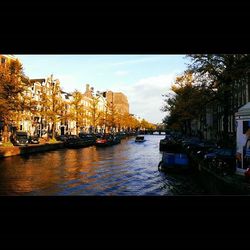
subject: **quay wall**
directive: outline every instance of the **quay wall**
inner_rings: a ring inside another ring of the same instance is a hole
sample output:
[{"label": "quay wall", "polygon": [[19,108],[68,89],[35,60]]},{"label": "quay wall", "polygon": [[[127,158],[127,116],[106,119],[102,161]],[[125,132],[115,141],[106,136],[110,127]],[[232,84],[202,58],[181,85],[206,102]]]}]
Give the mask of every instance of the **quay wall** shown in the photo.
[{"label": "quay wall", "polygon": [[234,175],[222,176],[212,171],[205,167],[201,166],[199,169],[198,177],[198,181],[208,193],[209,194],[210,193],[214,195],[250,195],[250,183],[245,181],[243,176],[237,176],[235,173]]},{"label": "quay wall", "polygon": [[0,147],[0,158],[8,157],[18,155],[30,154],[35,153],[44,152],[59,149],[64,148],[64,144],[62,142],[59,142],[55,143],[48,143],[35,145],[21,146],[4,147]]}]

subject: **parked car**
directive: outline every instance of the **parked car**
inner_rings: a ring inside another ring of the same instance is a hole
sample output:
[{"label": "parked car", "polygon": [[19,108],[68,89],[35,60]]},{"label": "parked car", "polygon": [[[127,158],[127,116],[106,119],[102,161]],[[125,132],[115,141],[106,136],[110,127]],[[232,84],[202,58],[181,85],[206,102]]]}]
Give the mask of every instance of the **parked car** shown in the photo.
[{"label": "parked car", "polygon": [[231,174],[235,172],[236,170],[236,150],[231,148],[218,148],[214,150],[214,151],[204,155],[204,162],[206,165],[208,167],[218,173],[221,174],[225,175],[226,174]]},{"label": "parked car", "polygon": [[182,151],[182,147],[180,143],[179,143],[175,140],[174,139],[171,135],[166,135],[165,138],[160,140],[159,146],[159,150],[162,151],[174,152],[178,152]]},{"label": "parked car", "polygon": [[196,160],[202,160],[204,157],[204,155],[209,153],[212,152],[218,148],[216,144],[215,143],[204,141],[206,142],[202,142],[191,145],[187,147],[187,151],[189,152],[190,157],[191,157]]},{"label": "parked car", "polygon": [[29,141],[28,133],[23,131],[16,131],[14,135],[12,136],[11,137],[11,141],[14,146],[24,146],[28,145]]},{"label": "parked car", "polygon": [[193,146],[197,146],[200,142],[201,144],[201,140],[197,138],[187,138],[183,140],[181,141],[183,142],[181,142],[184,149],[188,149],[192,147]]},{"label": "parked car", "polygon": [[121,138],[122,139],[126,138],[128,135],[127,133],[123,132],[119,132],[115,135]]},{"label": "parked car", "polygon": [[63,142],[67,140],[67,136],[65,135],[59,135],[57,136],[56,137],[57,142],[58,141],[62,141]]},{"label": "parked car", "polygon": [[32,144],[39,144],[40,143],[39,138],[38,136],[30,136],[29,139],[29,143]]}]

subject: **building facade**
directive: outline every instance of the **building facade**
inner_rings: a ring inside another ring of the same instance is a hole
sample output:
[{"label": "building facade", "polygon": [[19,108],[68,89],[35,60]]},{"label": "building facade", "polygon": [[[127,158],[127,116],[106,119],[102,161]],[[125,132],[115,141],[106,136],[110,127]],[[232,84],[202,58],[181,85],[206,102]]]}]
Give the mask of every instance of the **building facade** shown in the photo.
[{"label": "building facade", "polygon": [[[223,105],[223,101],[219,100],[215,98],[213,98],[204,104],[202,113],[200,118],[198,118],[192,121],[193,127],[193,135],[199,135],[203,138],[209,140],[216,140],[218,141],[222,139],[222,135],[224,131],[224,125],[223,127],[225,113]],[[228,103],[228,114],[227,118],[228,122],[228,136],[233,143],[235,142],[236,134],[236,129],[235,114],[239,109],[241,107],[250,101],[250,75],[247,74],[239,79],[235,80],[231,83],[230,89],[230,93]]]},{"label": "building facade", "polygon": [[128,100],[126,95],[120,92],[117,92],[107,91],[106,95],[107,101],[107,102],[112,103],[114,104],[116,109],[118,113],[123,114],[128,114],[129,112],[129,105]]},{"label": "building facade", "polygon": [[[73,108],[74,97],[73,93],[69,93],[61,90],[60,81],[52,76],[45,78],[29,79],[30,85],[23,94],[22,97],[29,102],[30,107],[18,113],[16,118],[11,125],[15,130],[27,131],[31,135],[37,135],[40,137],[48,137],[52,132],[52,128],[54,125],[56,134],[60,135],[71,134],[77,134],[77,132],[83,132],[87,133],[96,132],[110,132],[107,123],[110,112],[108,104],[112,103],[115,107],[118,114],[129,114],[129,106],[127,98],[124,94],[110,91],[100,92],[101,91],[94,92],[94,88],[87,84],[85,89],[82,93],[80,105],[82,106],[81,120],[78,124],[74,119],[77,108]],[[0,64],[6,64],[12,60],[18,59],[11,55],[0,55]],[[95,110],[95,115],[93,115],[93,107]],[[55,108],[56,106],[60,106],[60,108]]]}]

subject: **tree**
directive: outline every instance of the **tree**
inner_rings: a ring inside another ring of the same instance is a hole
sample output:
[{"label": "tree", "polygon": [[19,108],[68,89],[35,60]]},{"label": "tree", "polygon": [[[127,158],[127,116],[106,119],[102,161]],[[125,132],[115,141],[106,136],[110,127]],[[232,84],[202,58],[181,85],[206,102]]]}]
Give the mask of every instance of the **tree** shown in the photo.
[{"label": "tree", "polygon": [[101,119],[102,115],[102,111],[99,110],[99,96],[96,96],[92,95],[90,99],[88,109],[89,113],[89,117],[88,117],[91,123],[93,130],[94,131],[96,130],[96,126],[100,124],[99,123]]},{"label": "tree", "polygon": [[51,77],[47,79],[47,86],[42,87],[41,104],[42,108],[41,109],[41,114],[45,119],[46,121],[51,123],[51,135],[52,139],[55,139],[55,133],[56,123],[62,120],[63,118],[62,111],[64,107],[64,104],[61,97],[61,90],[59,81],[53,79],[53,75],[51,75]]},{"label": "tree", "polygon": [[106,117],[106,125],[108,126],[109,130],[112,130],[117,127],[118,123],[118,112],[115,104],[113,100],[109,102],[107,102],[106,106],[107,110]]},{"label": "tree", "polygon": [[156,128],[157,127],[153,124],[149,122],[144,119],[142,119],[142,121],[140,123],[141,128],[147,130],[152,130]]},{"label": "tree", "polygon": [[5,64],[0,64],[0,117],[3,123],[3,142],[5,143],[10,141],[8,130],[8,126],[12,124],[13,120],[16,118],[17,112],[25,111],[26,107],[23,102],[24,91],[31,85],[29,80],[24,74],[22,64],[17,60],[15,60]]},{"label": "tree", "polygon": [[85,111],[83,103],[82,104],[83,97],[81,92],[77,90],[76,90],[72,93],[73,99],[71,103],[70,102],[71,110],[71,118],[76,121],[76,132],[77,136],[79,132],[79,127],[81,127],[84,125],[83,120],[85,116]]},{"label": "tree", "polygon": [[163,95],[167,98],[164,100],[165,104],[162,109],[163,112],[169,112],[169,115],[162,121],[166,124],[173,129],[181,130],[184,134],[191,134],[191,121],[198,118],[202,115],[202,108],[208,97],[212,94],[211,90],[206,87],[202,82],[197,81],[192,73],[187,71],[180,76],[176,77],[175,81],[171,88],[173,94]]},{"label": "tree", "polygon": [[120,120],[120,124],[122,129],[131,129],[132,127],[133,120],[132,116],[128,113],[124,113],[126,114],[121,115]]},{"label": "tree", "polygon": [[223,137],[224,141],[227,141],[228,135],[228,117],[232,108],[230,107],[231,95],[233,92],[234,81],[240,79],[244,75],[249,72],[250,60],[250,56],[247,54],[192,54],[187,56],[191,59],[191,63],[189,65],[189,69],[193,72],[197,73],[203,77],[206,73],[210,80],[210,87],[217,88],[217,92],[216,97],[223,109]]}]

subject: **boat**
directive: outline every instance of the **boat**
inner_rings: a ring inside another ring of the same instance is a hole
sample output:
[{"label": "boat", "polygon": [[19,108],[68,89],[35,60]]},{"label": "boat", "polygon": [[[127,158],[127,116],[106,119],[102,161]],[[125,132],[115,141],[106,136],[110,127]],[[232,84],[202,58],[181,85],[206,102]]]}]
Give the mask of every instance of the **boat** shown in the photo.
[{"label": "boat", "polygon": [[66,140],[64,142],[65,147],[70,148],[80,148],[90,146],[94,144],[92,141],[87,138],[81,138],[75,135],[71,135],[69,136],[68,136]]},{"label": "boat", "polygon": [[93,134],[88,134],[80,133],[79,136],[81,139],[85,141],[88,146],[96,145],[95,144],[96,140],[96,136]]},{"label": "boat", "polygon": [[190,165],[189,163],[189,159],[186,153],[175,153],[163,152],[162,160],[159,162],[158,167],[159,170],[162,171],[170,173],[187,173],[191,171]]},{"label": "boat", "polygon": [[136,136],[135,142],[144,142],[145,140],[143,135],[140,135]]},{"label": "boat", "polygon": [[118,136],[114,136],[113,139],[113,145],[115,145],[121,143],[121,138]]},{"label": "boat", "polygon": [[110,134],[103,134],[105,135],[98,136],[98,138],[96,140],[95,145],[98,147],[104,147],[114,145],[113,142],[114,144],[114,139],[112,135]]},{"label": "boat", "polygon": [[182,150],[182,145],[174,140],[171,136],[167,135],[166,136],[165,138],[160,140],[159,146],[159,150],[162,151],[172,152],[173,153],[178,152]]}]

